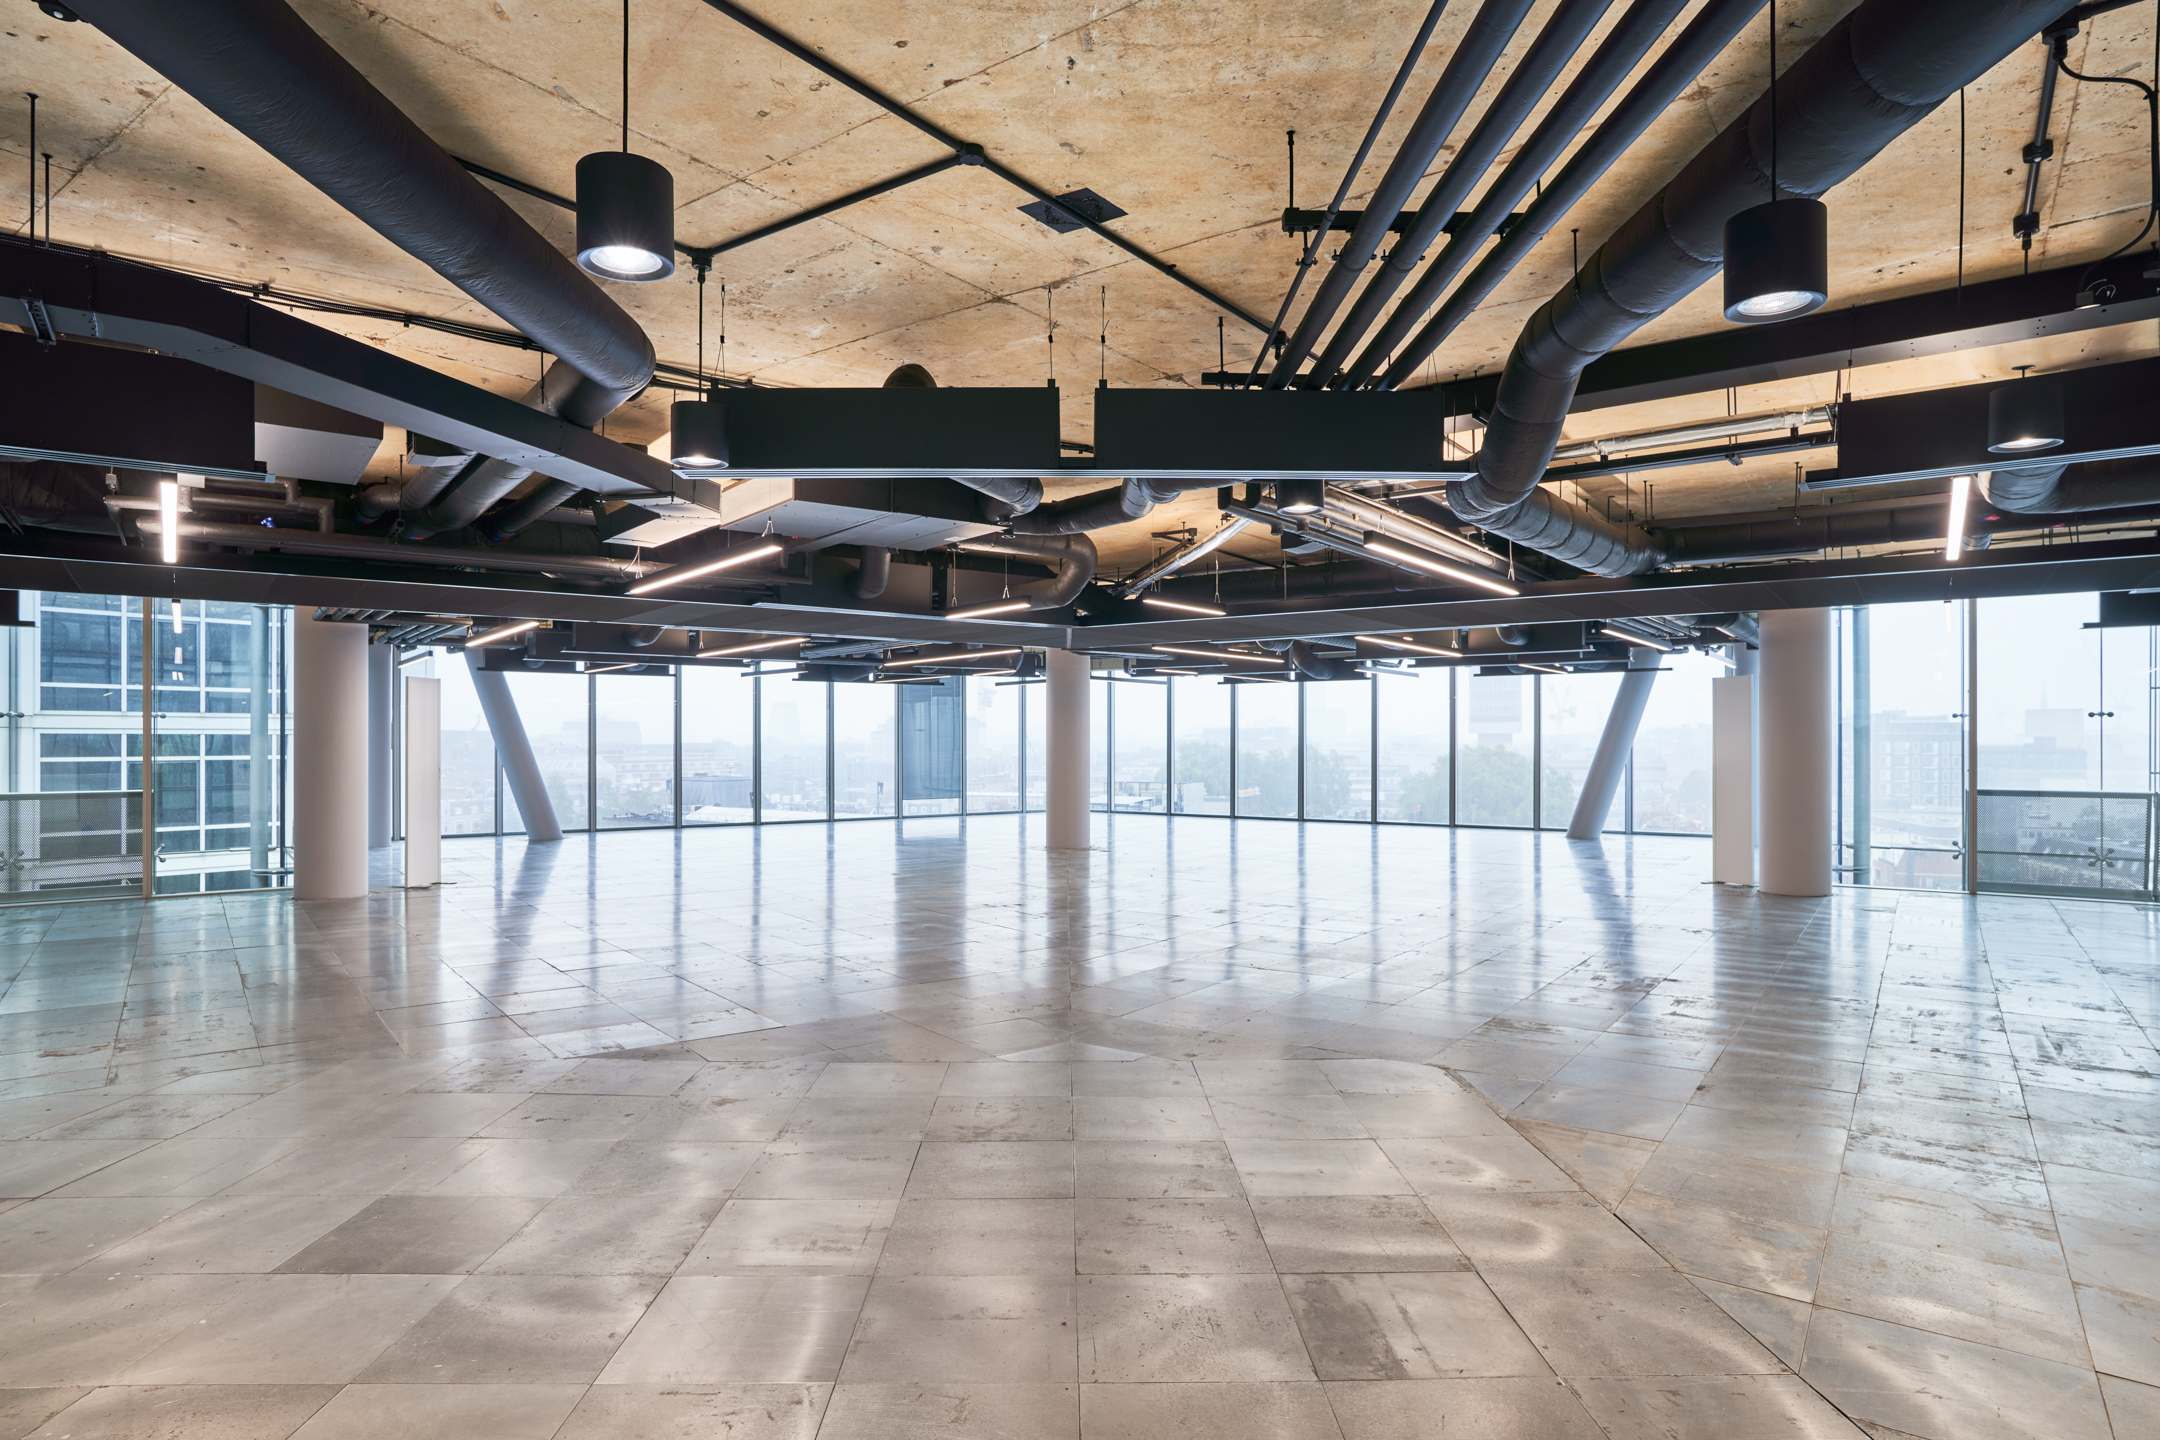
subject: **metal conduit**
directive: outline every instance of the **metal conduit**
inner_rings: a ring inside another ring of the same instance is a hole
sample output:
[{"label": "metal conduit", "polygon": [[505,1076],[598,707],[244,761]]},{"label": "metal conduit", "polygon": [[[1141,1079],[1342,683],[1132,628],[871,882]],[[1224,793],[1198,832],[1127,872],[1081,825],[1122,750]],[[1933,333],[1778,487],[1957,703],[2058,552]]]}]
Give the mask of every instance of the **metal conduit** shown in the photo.
[{"label": "metal conduit", "polygon": [[[1613,0],[1564,0],[1491,102],[1420,207],[1412,227],[1397,240],[1327,344],[1311,372],[1294,382],[1303,389],[1328,385],[1389,300],[1413,272],[1481,178],[1595,29]],[[1475,244],[1476,235],[1464,234],[1465,244]]]},{"label": "metal conduit", "polygon": [[1440,78],[1367,203],[1360,222],[1338,254],[1266,383],[1269,389],[1291,385],[1300,366],[1348,295],[1358,275],[1384,240],[1419,180],[1431,165],[1527,13],[1532,0],[1486,0],[1460,40]]}]

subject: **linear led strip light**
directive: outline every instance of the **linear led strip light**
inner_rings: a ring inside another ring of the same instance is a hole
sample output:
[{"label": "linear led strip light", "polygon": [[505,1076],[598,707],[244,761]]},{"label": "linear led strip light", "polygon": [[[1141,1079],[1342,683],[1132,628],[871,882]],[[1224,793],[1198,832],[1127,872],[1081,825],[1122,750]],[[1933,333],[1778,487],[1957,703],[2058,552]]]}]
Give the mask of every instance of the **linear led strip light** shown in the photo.
[{"label": "linear led strip light", "polygon": [[917,668],[951,664],[965,661],[1003,657],[1022,653],[1022,646],[1010,648],[961,652],[942,655],[899,659],[882,662],[884,668]]},{"label": "linear led strip light", "polygon": [[1353,640],[1396,650],[1448,658],[1462,658],[1459,650],[1432,646],[1410,640],[1406,637],[1389,637],[1373,635],[1355,635]]},{"label": "linear led strip light", "polygon": [[1140,598],[1143,604],[1186,613],[1215,618],[1227,617],[1228,611],[1215,607],[1167,599],[1155,596],[1144,596]]},{"label": "linear led strip light", "polygon": [[160,482],[158,488],[161,552],[162,563],[176,564],[178,559],[179,521],[179,484],[177,478]]},{"label": "linear led strip light", "polygon": [[703,659],[738,655],[777,649],[792,645],[801,645],[808,642],[802,637],[787,638],[712,649],[696,652],[695,658]]},{"label": "linear led strip light", "polygon": [[1413,567],[1465,584],[1484,588],[1505,596],[1519,596],[1519,588],[1458,566],[1447,564],[1422,553],[1394,545],[1384,540],[1368,539],[1363,548],[1368,552],[1401,565]]},{"label": "linear led strip light", "polygon": [[970,619],[1028,610],[1032,607],[1032,602],[1025,599],[1013,599],[944,612],[941,617],[950,620]]},{"label": "linear led strip light", "polygon": [[1955,562],[1962,559],[1965,529],[1968,519],[1972,494],[1977,478],[1974,474],[1962,474],[1953,478],[1950,492],[1944,556],[1947,562]]},{"label": "linear led strip light", "polygon": [[661,588],[691,580],[734,566],[781,553],[784,547],[776,543],[766,543],[726,555],[721,558],[695,565],[677,566],[650,577],[631,587],[625,593],[632,596],[642,595]]},{"label": "linear led strip light", "polygon": [[1597,633],[1634,645],[1649,648],[1662,653],[1670,653],[1674,647],[1635,633],[1629,632],[1607,625],[1602,625]]},{"label": "linear led strip light", "polygon": [[1149,648],[1158,653],[1177,655],[1221,661],[1235,661],[1282,666],[1289,662],[1277,657],[1162,645],[1156,645]]},{"label": "linear led strip light", "polygon": [[467,639],[465,643],[468,649],[484,647],[538,628],[544,623],[536,620],[508,623]]}]

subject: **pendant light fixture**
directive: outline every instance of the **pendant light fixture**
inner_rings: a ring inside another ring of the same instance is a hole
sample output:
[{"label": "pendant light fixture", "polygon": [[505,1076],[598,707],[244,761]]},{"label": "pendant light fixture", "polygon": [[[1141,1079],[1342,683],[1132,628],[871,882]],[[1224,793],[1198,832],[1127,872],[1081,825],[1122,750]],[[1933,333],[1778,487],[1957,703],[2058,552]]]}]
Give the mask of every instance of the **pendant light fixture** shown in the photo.
[{"label": "pendant light fixture", "polygon": [[2018,366],[2021,379],[1989,393],[1988,449],[1991,453],[2012,454],[2042,451],[2061,445],[2065,438],[2063,388],[2052,382],[2032,379],[2024,373],[2032,366]]},{"label": "pendant light fixture", "polygon": [[576,253],[579,266],[598,278],[630,282],[654,282],[673,274],[673,182],[671,173],[656,161],[629,152],[629,0],[623,2],[621,149],[617,152],[598,152],[581,157],[576,168]]},{"label": "pendant light fixture", "polygon": [[730,461],[725,408],[706,385],[703,369],[704,290],[710,261],[701,255],[694,260],[697,282],[697,372],[701,398],[675,401],[670,408],[670,460],[676,467],[713,469],[726,468]]},{"label": "pendant light fixture", "polygon": [[1320,513],[1324,507],[1324,482],[1317,478],[1298,478],[1294,479],[1279,479],[1273,482],[1277,508],[1282,514],[1305,515]]},{"label": "pendant light fixture", "polygon": [[1754,325],[1792,318],[1812,312],[1827,301],[1827,209],[1818,199],[1780,197],[1777,179],[1778,134],[1776,41],[1777,11],[1773,0],[1770,13],[1770,201],[1730,217],[1724,231],[1724,315],[1729,321]]}]

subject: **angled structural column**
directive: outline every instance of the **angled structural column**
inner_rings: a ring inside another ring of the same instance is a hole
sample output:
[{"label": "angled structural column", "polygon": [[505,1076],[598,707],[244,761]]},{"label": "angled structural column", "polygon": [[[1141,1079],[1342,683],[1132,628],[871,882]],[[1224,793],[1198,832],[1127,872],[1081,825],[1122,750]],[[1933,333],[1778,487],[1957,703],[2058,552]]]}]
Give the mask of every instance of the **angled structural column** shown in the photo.
[{"label": "angled structural column", "polygon": [[368,893],[368,630],[364,624],[318,621],[296,611],[294,618],[293,699],[293,772],[294,894],[300,900],[364,899]]},{"label": "angled structural column", "polygon": [[1630,653],[1630,668],[1622,677],[1566,835],[1572,840],[1593,840],[1601,834],[1620,783],[1657,673],[1658,652],[1640,647]]},{"label": "angled structural column", "polygon": [[1045,766],[1046,790],[1045,848],[1052,850],[1086,850],[1090,843],[1090,663],[1088,657],[1058,648],[1046,652],[1046,747]]},{"label": "angled structural column", "polygon": [[464,653],[480,706],[487,721],[499,760],[530,842],[553,842],[561,840],[563,834],[504,674],[481,669],[481,655],[469,649]]},{"label": "angled structural column", "polygon": [[1828,896],[1831,888],[1833,771],[1830,610],[1824,609],[1764,611],[1760,618],[1760,890],[1769,894],[1808,897]]}]

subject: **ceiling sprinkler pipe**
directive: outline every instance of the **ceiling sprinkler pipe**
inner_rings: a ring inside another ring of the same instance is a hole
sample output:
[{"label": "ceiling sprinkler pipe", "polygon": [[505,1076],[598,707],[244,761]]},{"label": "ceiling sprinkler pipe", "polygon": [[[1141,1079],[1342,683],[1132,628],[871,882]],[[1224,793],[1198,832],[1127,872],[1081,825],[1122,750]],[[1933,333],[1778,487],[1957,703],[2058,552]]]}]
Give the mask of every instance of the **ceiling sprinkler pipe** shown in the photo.
[{"label": "ceiling sprinkler pipe", "polygon": [[1223,545],[1250,526],[1252,520],[1242,517],[1226,517],[1229,521],[1209,536],[1197,538],[1174,549],[1151,563],[1125,582],[1118,592],[1119,598],[1129,600],[1138,596],[1147,588]]}]

